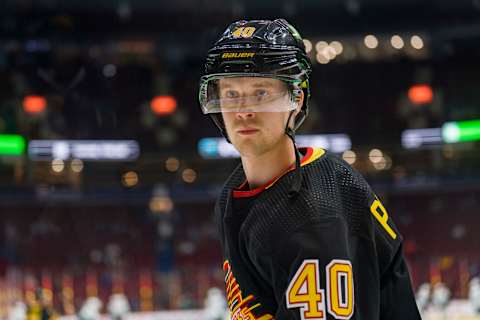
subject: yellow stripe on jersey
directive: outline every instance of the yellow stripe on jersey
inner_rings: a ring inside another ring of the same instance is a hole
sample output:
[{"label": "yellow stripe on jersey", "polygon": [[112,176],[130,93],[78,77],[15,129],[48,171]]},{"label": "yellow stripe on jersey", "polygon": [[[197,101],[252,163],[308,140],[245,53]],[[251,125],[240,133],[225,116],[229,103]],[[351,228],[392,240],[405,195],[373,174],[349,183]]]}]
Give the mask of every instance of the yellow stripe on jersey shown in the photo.
[{"label": "yellow stripe on jersey", "polygon": [[301,164],[303,166],[308,164],[316,160],[325,154],[325,150],[320,148],[314,148],[313,151],[312,155],[307,159]]}]

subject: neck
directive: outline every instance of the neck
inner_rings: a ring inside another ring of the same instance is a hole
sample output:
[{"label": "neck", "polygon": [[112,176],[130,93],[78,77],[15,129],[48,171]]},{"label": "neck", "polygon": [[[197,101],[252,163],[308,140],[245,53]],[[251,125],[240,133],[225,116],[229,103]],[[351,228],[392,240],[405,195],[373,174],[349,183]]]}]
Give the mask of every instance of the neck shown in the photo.
[{"label": "neck", "polygon": [[295,163],[295,149],[290,139],[286,137],[288,140],[282,146],[266,152],[260,155],[250,156],[242,156],[242,164],[250,189],[256,188],[265,184],[284,173],[291,165]]}]

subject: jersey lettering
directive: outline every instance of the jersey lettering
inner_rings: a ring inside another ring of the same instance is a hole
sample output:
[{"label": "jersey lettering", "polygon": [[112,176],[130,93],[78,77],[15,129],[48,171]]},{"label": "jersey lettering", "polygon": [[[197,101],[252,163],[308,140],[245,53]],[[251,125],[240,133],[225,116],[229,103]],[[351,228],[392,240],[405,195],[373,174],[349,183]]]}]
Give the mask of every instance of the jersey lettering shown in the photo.
[{"label": "jersey lettering", "polygon": [[327,300],[328,308],[328,312],[337,319],[347,320],[352,317],[354,309],[354,295],[353,272],[351,263],[347,260],[335,259],[330,262],[326,267],[327,292],[320,287],[320,281],[319,262],[315,259],[305,259],[290,282],[286,292],[286,299],[287,309],[300,308],[300,315],[302,320],[326,320],[325,298]]},{"label": "jersey lettering", "polygon": [[370,208],[370,211],[382,226],[393,239],[397,239],[397,235],[395,232],[390,226],[388,223],[388,214],[386,210],[382,204],[378,199],[375,199]]}]

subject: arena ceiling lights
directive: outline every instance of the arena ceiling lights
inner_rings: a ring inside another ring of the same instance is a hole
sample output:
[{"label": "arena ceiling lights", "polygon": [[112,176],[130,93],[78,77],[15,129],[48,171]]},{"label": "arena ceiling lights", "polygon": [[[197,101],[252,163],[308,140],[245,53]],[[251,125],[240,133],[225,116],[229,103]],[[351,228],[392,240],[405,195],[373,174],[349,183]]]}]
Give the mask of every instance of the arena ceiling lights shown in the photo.
[{"label": "arena ceiling lights", "polygon": [[26,143],[24,137],[19,135],[14,135],[0,134],[0,156],[21,156],[24,152]]},{"label": "arena ceiling lights", "polygon": [[480,140],[480,120],[470,120],[466,121],[447,122],[440,128],[409,129],[402,132],[402,146],[406,149],[429,148],[435,148],[447,143],[456,143],[474,141]]},{"label": "arena ceiling lights", "polygon": [[57,159],[61,160],[78,159],[86,161],[129,161],[136,160],[140,154],[140,148],[138,142],[134,140],[31,140],[28,146],[28,154],[31,159],[40,161]]},{"label": "arena ceiling lights", "polygon": [[[301,147],[306,147],[323,148],[335,153],[341,153],[347,150],[351,149],[351,142],[350,137],[346,134],[327,134],[323,135],[300,135],[296,136],[297,145]],[[201,138],[198,143],[198,152],[202,158],[207,159],[230,158],[238,158],[239,154],[233,145],[229,143],[223,138]]]}]

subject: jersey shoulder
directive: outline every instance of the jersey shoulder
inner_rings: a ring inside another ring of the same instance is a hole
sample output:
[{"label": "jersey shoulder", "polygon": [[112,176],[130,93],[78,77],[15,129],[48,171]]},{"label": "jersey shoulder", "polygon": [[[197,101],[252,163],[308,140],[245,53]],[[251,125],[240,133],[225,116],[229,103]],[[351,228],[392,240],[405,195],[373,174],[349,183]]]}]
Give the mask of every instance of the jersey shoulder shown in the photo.
[{"label": "jersey shoulder", "polygon": [[[347,222],[350,233],[370,239],[374,239],[378,246],[382,244],[389,248],[384,250],[389,252],[394,253],[403,239],[399,231],[386,208],[382,203],[363,176],[342,159],[335,155],[330,155],[324,158],[324,164],[318,162],[316,167],[312,167],[313,176],[317,179],[323,170],[334,172],[327,175],[334,175],[336,181],[334,185],[338,188],[339,197],[337,199],[334,193],[328,193],[334,197],[333,203],[342,206],[341,214]],[[322,192],[322,188],[318,188],[318,183],[312,182],[313,188],[311,193],[315,198]]]},{"label": "jersey shoulder", "polygon": [[[322,188],[322,192],[332,192],[336,191],[349,193],[353,193],[353,192],[364,195],[371,192],[371,189],[369,185],[361,174],[345,161],[337,155],[329,152],[324,152],[323,155],[308,165],[304,167],[304,175],[307,180],[305,184],[307,187],[318,188]],[[326,186],[337,187],[337,191],[330,188],[326,188]]]}]

